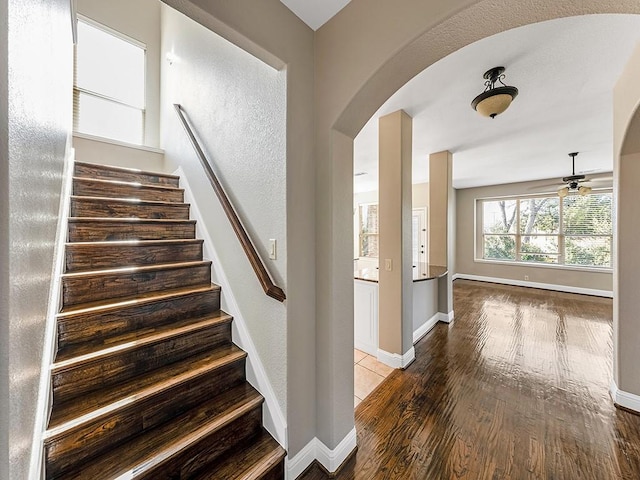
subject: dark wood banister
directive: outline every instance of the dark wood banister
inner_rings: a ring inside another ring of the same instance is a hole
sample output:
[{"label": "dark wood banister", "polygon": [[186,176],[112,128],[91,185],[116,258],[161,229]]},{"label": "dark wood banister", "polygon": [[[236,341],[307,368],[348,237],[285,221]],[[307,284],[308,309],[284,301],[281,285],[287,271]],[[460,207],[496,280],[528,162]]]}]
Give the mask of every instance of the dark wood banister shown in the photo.
[{"label": "dark wood banister", "polygon": [[265,293],[269,296],[283,303],[286,298],[284,291],[279,287],[275,285],[264,264],[242,224],[233,206],[216,176],[202,149],[199,144],[185,116],[184,111],[180,104],[174,104],[175,109],[191,143],[220,202],[232,227],[235,232],[250,263]]}]

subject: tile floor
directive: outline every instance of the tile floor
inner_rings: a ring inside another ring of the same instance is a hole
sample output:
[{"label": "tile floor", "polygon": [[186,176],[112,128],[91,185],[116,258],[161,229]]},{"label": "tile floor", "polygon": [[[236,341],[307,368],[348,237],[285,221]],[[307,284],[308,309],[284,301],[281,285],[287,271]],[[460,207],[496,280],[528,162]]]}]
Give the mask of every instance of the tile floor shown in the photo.
[{"label": "tile floor", "polygon": [[376,388],[394,369],[380,362],[374,357],[357,349],[354,349],[354,408]]}]

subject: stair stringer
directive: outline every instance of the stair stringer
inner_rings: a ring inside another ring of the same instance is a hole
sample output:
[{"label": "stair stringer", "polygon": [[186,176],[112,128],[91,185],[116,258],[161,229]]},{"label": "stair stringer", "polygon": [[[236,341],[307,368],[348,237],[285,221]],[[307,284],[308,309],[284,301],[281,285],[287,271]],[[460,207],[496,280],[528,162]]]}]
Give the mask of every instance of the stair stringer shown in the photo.
[{"label": "stair stringer", "polygon": [[246,362],[246,377],[248,382],[262,394],[265,400],[263,406],[263,426],[286,451],[288,446],[287,423],[258,352],[252,339],[233,292],[233,287],[228,280],[212,239],[188,181],[187,173],[179,166],[172,174],[180,177],[180,185],[184,190],[184,202],[191,204],[190,218],[196,221],[196,237],[204,240],[203,252],[205,259],[211,260],[216,269],[212,268],[212,280],[222,287],[221,300],[221,308],[233,316],[232,329],[232,341],[248,354]]},{"label": "stair stringer", "polygon": [[50,368],[54,361],[57,344],[57,316],[62,304],[62,275],[64,271],[66,242],[68,233],[68,214],[72,189],[73,171],[75,163],[75,151],[68,142],[64,165],[57,228],[54,249],[54,255],[52,267],[52,279],[50,287],[47,313],[43,343],[42,362],[39,374],[40,376],[38,391],[37,408],[35,415],[29,469],[29,479],[35,479],[44,478],[44,445],[43,440],[53,403],[53,398]]}]

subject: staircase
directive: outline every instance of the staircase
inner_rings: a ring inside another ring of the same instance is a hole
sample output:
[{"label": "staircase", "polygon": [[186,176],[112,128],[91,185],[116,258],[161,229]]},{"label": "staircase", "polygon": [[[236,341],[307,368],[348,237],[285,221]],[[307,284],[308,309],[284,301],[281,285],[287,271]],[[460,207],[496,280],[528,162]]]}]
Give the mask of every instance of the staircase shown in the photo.
[{"label": "staircase", "polygon": [[257,479],[272,480],[284,478],[284,449],[261,427],[263,397],[245,380],[246,353],[231,342],[231,317],[220,309],[220,287],[211,283],[211,262],[203,261],[203,241],[195,238],[195,221],[189,219],[189,205],[184,203],[178,177],[76,162],[71,201],[65,273],[62,278],[62,309],[57,319],[57,355],[51,368],[52,410],[44,442],[45,479],[225,479]]}]

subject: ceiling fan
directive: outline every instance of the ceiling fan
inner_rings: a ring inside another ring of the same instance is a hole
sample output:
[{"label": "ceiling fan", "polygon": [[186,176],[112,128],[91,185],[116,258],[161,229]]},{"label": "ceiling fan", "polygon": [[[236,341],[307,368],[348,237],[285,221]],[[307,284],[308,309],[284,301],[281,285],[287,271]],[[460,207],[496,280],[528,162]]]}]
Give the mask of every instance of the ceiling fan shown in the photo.
[{"label": "ceiling fan", "polygon": [[[563,177],[562,181],[565,185],[557,191],[558,196],[562,198],[566,197],[569,193],[574,192],[584,196],[590,193],[593,187],[584,184],[588,183],[592,185],[597,182],[606,182],[610,180],[610,178],[600,178],[592,180],[586,178],[585,174],[575,174],[575,158],[579,152],[573,152],[568,154],[572,160],[572,174],[568,176]],[[554,186],[558,184],[545,185],[548,186]]]},{"label": "ceiling fan", "polygon": [[592,191],[591,187],[585,186],[580,184],[586,181],[586,176],[582,174],[575,175],[575,158],[579,152],[573,152],[568,154],[572,159],[572,175],[563,177],[562,181],[568,185],[558,190],[558,196],[562,198],[568,195],[569,191],[577,191],[581,195],[586,195]]}]

